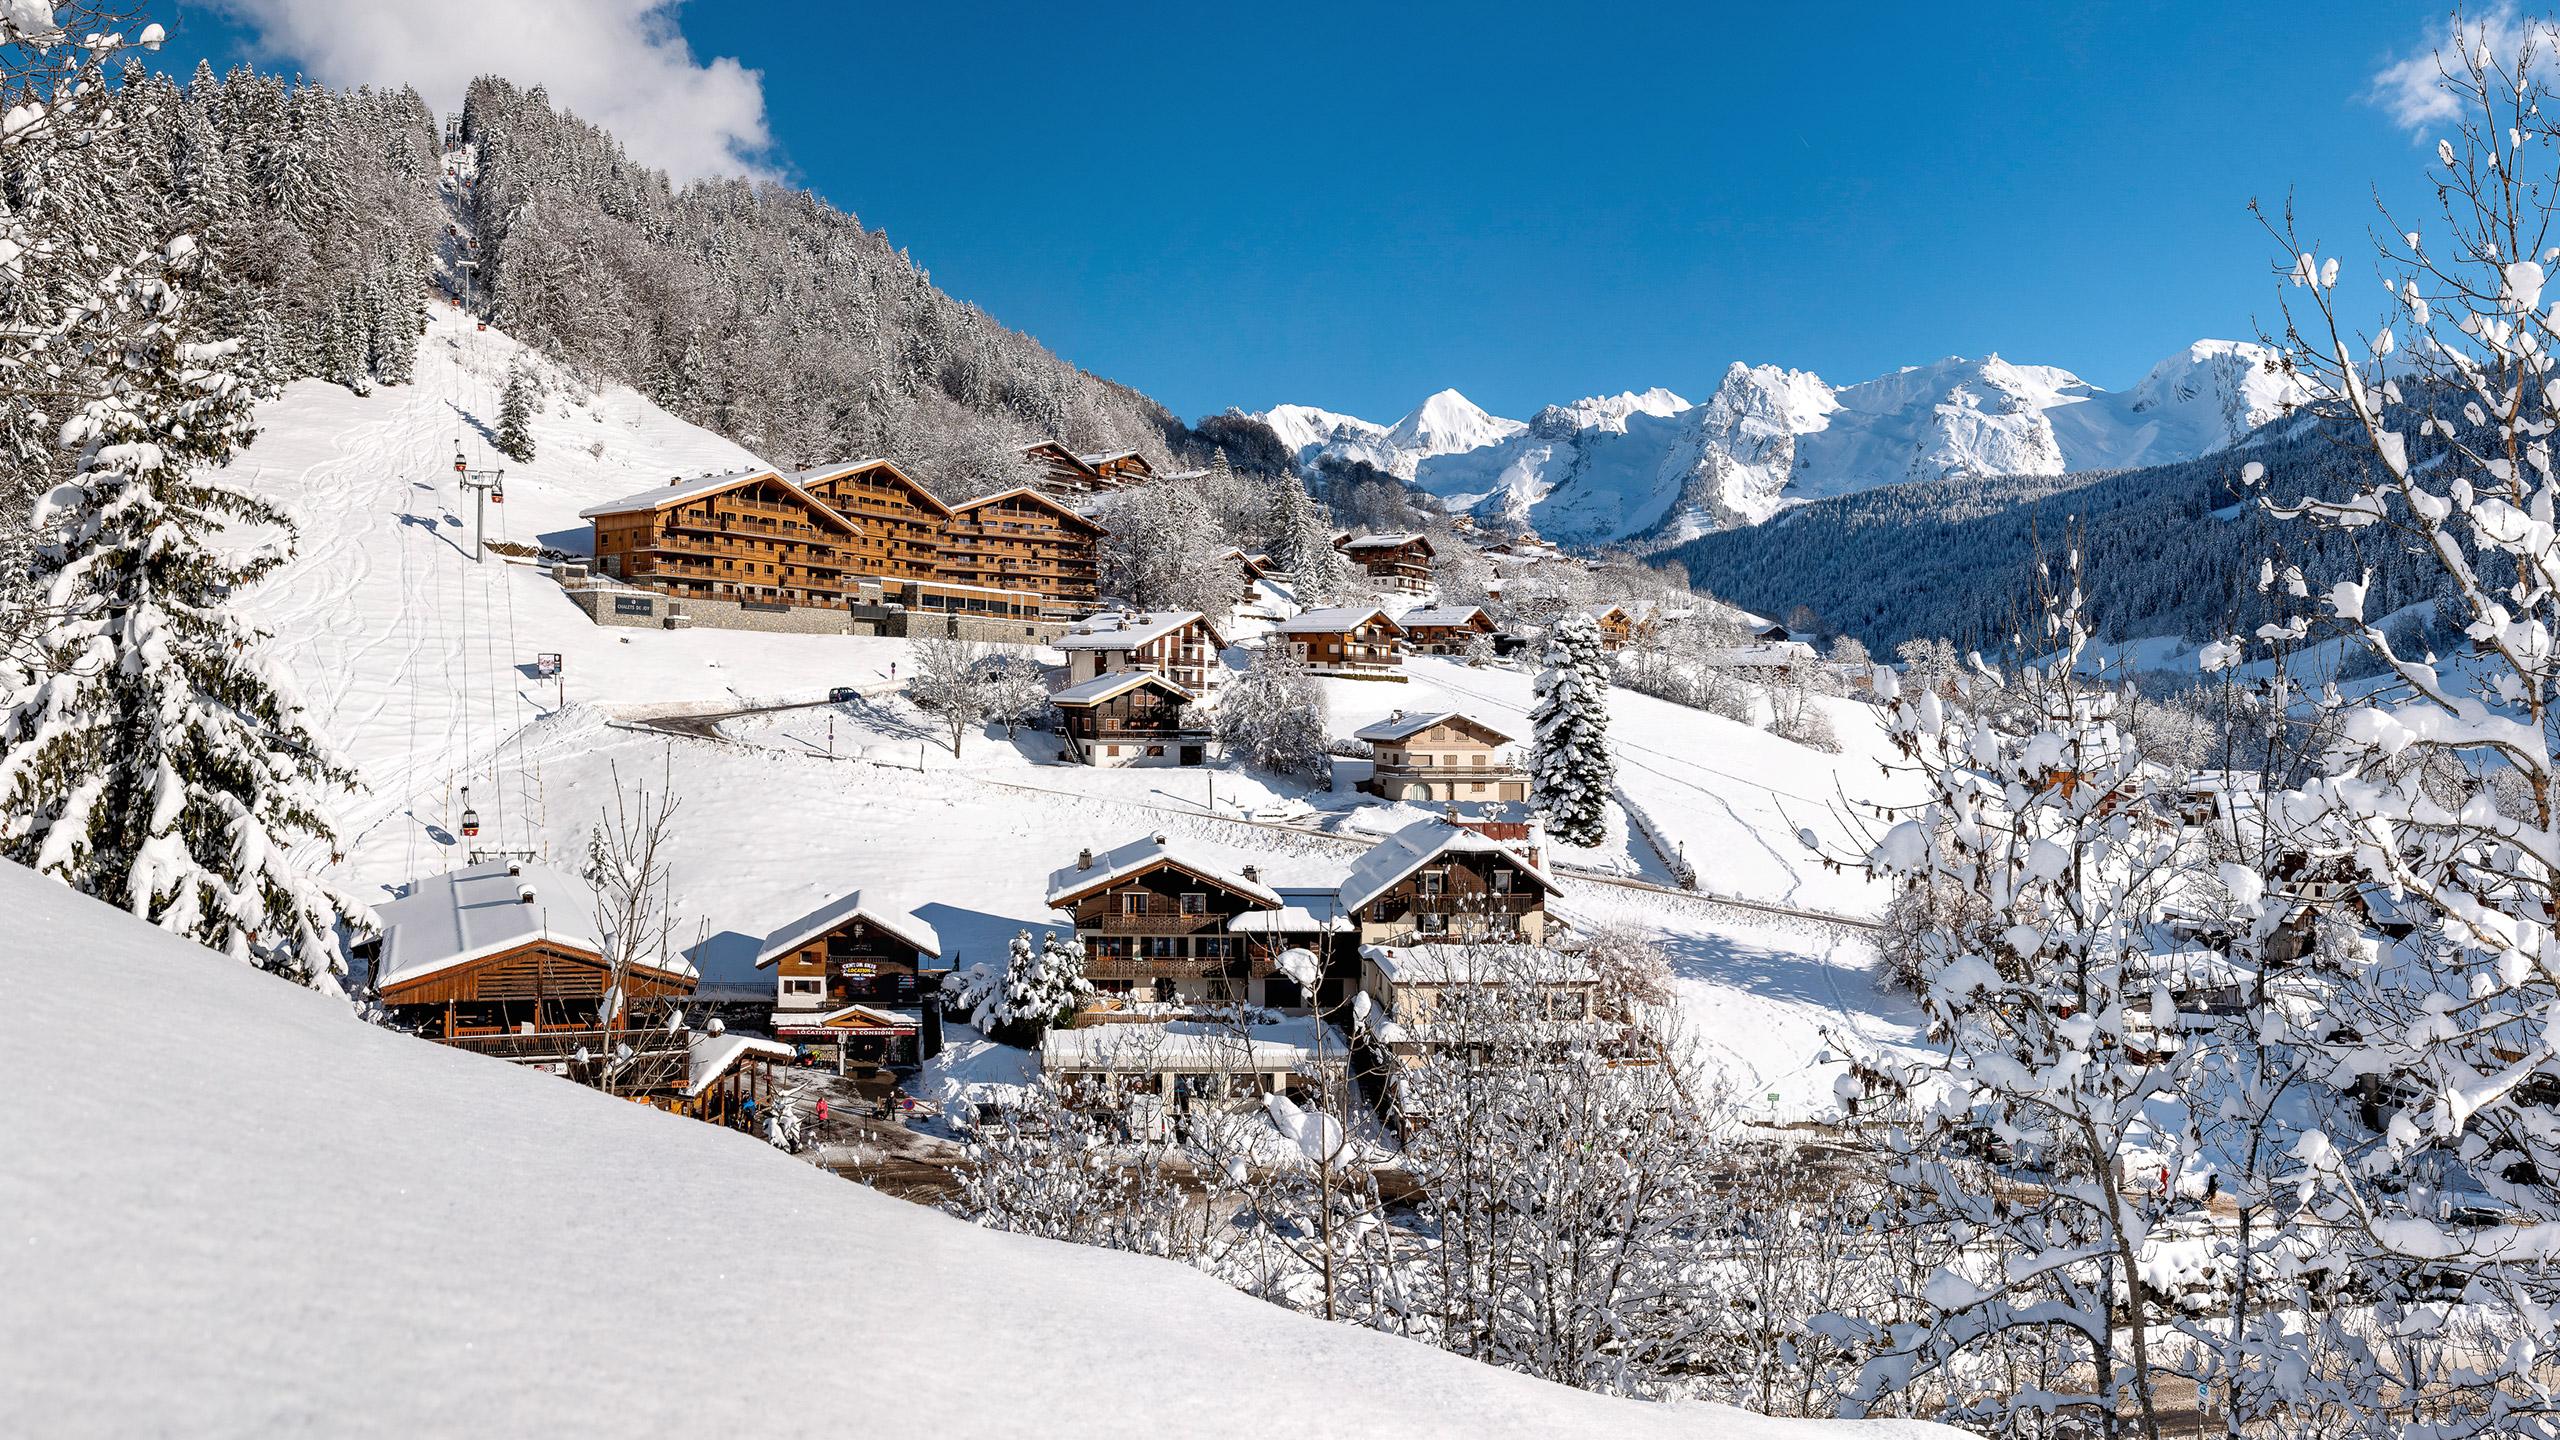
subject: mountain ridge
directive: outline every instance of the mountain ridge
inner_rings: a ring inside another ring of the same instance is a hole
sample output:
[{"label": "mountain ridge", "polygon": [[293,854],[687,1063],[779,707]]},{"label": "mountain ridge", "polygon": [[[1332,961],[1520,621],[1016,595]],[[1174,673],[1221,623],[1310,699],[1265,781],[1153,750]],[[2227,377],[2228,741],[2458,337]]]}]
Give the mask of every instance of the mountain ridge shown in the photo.
[{"label": "mountain ridge", "polygon": [[2060,367],[1952,355],[1839,387],[1812,372],[1733,361],[1705,400],[1692,404],[1665,387],[1545,406],[1527,423],[1491,415],[1448,388],[1390,425],[1305,405],[1283,405],[1258,413],[1306,467],[1327,456],[1366,461],[1427,491],[1453,512],[1533,527],[1561,543],[1666,549],[1702,534],[1760,523],[1794,504],[1903,482],[1997,475],[2056,475],[2136,468],[2194,458],[2227,448],[2302,401],[2301,386],[2269,365],[2270,351],[2251,342],[2204,339],[2162,360],[2126,391],[2107,391]]}]

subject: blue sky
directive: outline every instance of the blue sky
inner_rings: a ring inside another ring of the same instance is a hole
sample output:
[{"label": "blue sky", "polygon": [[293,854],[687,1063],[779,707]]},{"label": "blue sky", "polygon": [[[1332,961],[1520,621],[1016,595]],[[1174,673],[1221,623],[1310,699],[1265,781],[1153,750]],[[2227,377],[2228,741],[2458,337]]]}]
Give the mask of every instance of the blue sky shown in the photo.
[{"label": "blue sky", "polygon": [[[2199,336],[2248,337],[2271,308],[2270,249],[2244,207],[2293,191],[2310,233],[2342,247],[2369,225],[2371,187],[2414,198],[2426,149],[2369,98],[2377,70],[2423,46],[2443,11],[2423,3],[2267,8],[2077,5],[1660,7],[1612,14],[1500,4],[1259,8],[695,3],[670,12],[682,31],[585,43],[546,34],[507,45],[343,33],[373,23],[333,0],[233,0],[178,8],[171,64],[245,57],[342,81],[411,73],[434,102],[472,69],[563,70],[553,94],[618,127],[657,126],[670,163],[705,168],[689,137],[716,130],[758,162],[884,228],[950,292],[1189,415],[1298,400],[1388,421],[1443,385],[1515,417],[1551,401],[1660,384],[1700,400],[1732,359],[1809,368],[1840,384],[1955,352],[2063,365],[2113,389]],[[502,0],[375,0],[374,14],[450,15]],[[543,0],[562,14],[630,9],[596,0]],[[722,56],[761,76],[756,77],[696,73]],[[635,72],[623,43],[675,68]],[[704,91],[705,121],[688,126],[683,106]]]}]

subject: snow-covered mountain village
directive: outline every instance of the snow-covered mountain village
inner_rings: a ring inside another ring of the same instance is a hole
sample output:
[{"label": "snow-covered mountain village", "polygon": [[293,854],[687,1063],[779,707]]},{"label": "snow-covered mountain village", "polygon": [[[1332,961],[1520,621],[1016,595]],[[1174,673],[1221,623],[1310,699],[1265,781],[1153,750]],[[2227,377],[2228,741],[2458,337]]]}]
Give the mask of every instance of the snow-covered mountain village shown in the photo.
[{"label": "snow-covered mountain village", "polygon": [[[30,1435],[682,1433],[2015,1437],[2024,1440],[2560,1435],[2560,574],[2548,227],[2560,30],[2509,10],[2454,25],[2376,82],[2424,144],[2357,160],[2422,210],[2252,213],[2258,297],[2119,388],[1987,351],[1875,371],[1691,346],[1691,381],[1490,410],[1445,387],[1393,421],[1248,395],[1192,418],[1029,337],[877,229],[766,165],[703,165],[681,129],[477,56],[454,95],[331,71],[380,18],[396,67],[478,7],[231,5],[251,59],[184,63],[194,11],[0,0],[1,891],[12,914],[0,1028],[25,1089],[0,1120],[0,1431]],[[673,103],[704,104],[741,71],[694,62],[671,6],[562,4]]]}]

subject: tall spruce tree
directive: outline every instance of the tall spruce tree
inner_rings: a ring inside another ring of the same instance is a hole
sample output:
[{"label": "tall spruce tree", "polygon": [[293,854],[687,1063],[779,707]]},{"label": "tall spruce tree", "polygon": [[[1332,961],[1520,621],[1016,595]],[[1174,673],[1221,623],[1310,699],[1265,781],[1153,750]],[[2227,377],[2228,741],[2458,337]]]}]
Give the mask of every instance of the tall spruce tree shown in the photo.
[{"label": "tall spruce tree", "polygon": [[503,392],[495,443],[500,452],[519,463],[531,463],[536,456],[531,427],[534,400],[532,379],[520,364],[510,368]]},{"label": "tall spruce tree", "polygon": [[1552,835],[1563,844],[1592,846],[1604,839],[1606,806],[1614,783],[1614,765],[1606,744],[1608,722],[1604,655],[1597,625],[1588,615],[1575,611],[1555,624],[1532,704],[1534,800]]},{"label": "tall spruce tree", "polygon": [[59,438],[76,455],[70,475],[35,502],[29,581],[46,600],[25,638],[32,657],[0,726],[0,852],[185,937],[321,989],[336,990],[342,921],[365,922],[363,904],[316,881],[296,854],[334,841],[315,792],[352,779],[300,724],[293,704],[255,659],[257,635],[231,609],[235,593],[285,560],[281,545],[237,553],[223,545],[230,524],[291,529],[282,511],[203,474],[248,433],[250,388],[233,370],[238,342],[207,343],[189,330],[178,280],[202,255],[192,237],[183,237],[122,263],[101,256],[99,292],[144,321],[123,333]]}]

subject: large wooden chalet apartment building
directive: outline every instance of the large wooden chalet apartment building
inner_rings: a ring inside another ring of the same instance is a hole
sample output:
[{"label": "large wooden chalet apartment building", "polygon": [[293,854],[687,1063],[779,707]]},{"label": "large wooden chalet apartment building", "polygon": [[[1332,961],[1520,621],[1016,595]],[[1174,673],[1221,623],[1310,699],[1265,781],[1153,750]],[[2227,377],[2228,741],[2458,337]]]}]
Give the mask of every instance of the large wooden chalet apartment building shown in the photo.
[{"label": "large wooden chalet apartment building", "polygon": [[[790,473],[758,468],[674,482],[581,511],[592,524],[594,565],[607,579],[692,600],[724,601],[750,607],[897,607],[911,613],[1010,621],[1053,620],[1087,614],[1099,599],[1098,524],[1042,489],[1023,486],[947,505],[890,460],[873,459]],[[1117,467],[1108,473],[1060,450],[1091,489],[1113,489],[1147,473],[1141,456],[1099,457]],[[1034,448],[1032,456],[1055,472],[1061,466]]]}]

